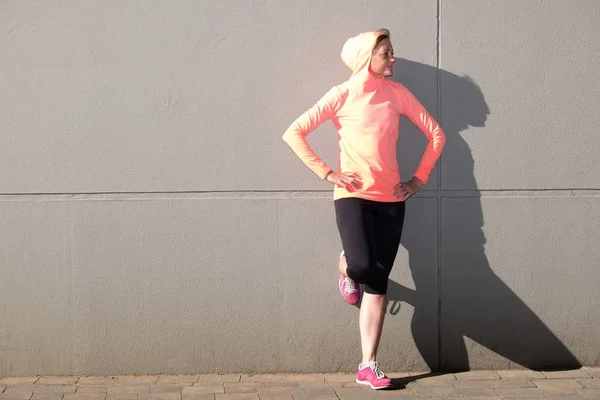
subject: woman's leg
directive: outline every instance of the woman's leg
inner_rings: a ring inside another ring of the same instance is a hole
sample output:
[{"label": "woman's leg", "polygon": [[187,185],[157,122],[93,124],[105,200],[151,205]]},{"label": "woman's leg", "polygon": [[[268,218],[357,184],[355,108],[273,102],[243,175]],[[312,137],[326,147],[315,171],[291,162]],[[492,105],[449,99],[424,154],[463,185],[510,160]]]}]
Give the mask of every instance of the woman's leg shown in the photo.
[{"label": "woman's leg", "polygon": [[374,230],[372,207],[373,202],[358,198],[343,198],[335,201],[336,220],[344,251],[338,264],[340,272],[339,289],[346,302],[355,306],[360,300],[360,289],[359,284],[367,282],[372,272],[372,267],[375,263]]},{"label": "woman's leg", "polygon": [[376,357],[381,335],[386,310],[387,300],[387,296],[374,294],[364,293],[362,299],[359,320],[361,341],[362,353],[362,363],[366,363],[376,361]]},{"label": "woman's leg", "polygon": [[399,247],[403,224],[405,204],[401,202],[393,203],[380,203],[354,198],[348,198],[335,201],[337,223],[346,255],[339,258],[339,269],[341,274],[365,285],[359,320],[363,358],[363,363],[372,361],[376,361],[376,357],[381,335],[387,303],[387,291],[388,279]]},{"label": "woman's leg", "polygon": [[397,203],[379,203],[374,216],[376,228],[374,237],[376,260],[376,272],[373,277],[366,285],[361,307],[359,320],[363,355],[363,363],[376,361],[387,305],[387,294],[388,279],[396,257],[400,242],[404,218],[405,205],[402,201]]}]

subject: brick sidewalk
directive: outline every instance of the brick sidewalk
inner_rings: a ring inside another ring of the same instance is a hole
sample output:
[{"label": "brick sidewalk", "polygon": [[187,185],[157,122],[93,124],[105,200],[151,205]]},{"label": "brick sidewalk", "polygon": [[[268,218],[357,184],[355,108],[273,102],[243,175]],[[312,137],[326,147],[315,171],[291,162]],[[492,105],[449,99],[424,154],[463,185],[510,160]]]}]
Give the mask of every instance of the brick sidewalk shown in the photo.
[{"label": "brick sidewalk", "polygon": [[375,391],[354,383],[355,374],[318,374],[296,375],[287,374],[261,375],[230,374],[224,375],[174,375],[95,377],[16,377],[0,378],[0,400],[247,400],[297,400],[312,399],[316,400],[421,399],[450,399],[454,398],[487,399],[507,399],[533,398],[556,399],[600,399],[600,368],[583,368],[577,370],[553,372],[517,371],[476,371],[453,374],[390,374],[398,388],[397,390]]}]

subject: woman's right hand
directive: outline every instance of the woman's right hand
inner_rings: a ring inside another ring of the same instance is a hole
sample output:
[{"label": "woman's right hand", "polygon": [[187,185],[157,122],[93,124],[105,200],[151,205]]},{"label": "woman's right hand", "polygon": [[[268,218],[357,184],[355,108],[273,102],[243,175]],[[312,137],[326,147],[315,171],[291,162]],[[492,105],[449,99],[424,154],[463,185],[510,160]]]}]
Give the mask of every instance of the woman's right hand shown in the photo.
[{"label": "woman's right hand", "polygon": [[329,182],[346,189],[352,191],[361,187],[361,183],[358,175],[352,172],[344,172],[332,171],[327,175],[326,180]]}]

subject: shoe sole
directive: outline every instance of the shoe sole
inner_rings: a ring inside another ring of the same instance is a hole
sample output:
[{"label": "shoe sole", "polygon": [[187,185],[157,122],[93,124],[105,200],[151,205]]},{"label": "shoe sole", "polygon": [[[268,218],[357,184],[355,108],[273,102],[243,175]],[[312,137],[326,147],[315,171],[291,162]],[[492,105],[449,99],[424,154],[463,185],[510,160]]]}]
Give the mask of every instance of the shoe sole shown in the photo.
[{"label": "shoe sole", "polygon": [[356,378],[356,383],[369,386],[373,389],[375,390],[388,389],[393,387],[393,384],[391,384],[387,386],[377,387],[373,386],[370,382],[366,381],[361,381],[357,379]]}]

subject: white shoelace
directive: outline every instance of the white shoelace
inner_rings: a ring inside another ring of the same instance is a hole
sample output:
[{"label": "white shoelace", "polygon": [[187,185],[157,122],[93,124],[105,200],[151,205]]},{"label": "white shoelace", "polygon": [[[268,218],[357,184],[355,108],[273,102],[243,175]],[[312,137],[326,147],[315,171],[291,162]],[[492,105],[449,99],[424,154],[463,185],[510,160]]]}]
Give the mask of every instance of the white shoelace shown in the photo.
[{"label": "white shoelace", "polygon": [[385,374],[381,371],[379,364],[377,361],[373,361],[375,362],[371,362],[364,364],[360,364],[362,365],[358,368],[365,367],[369,367],[376,374],[377,378],[381,379],[385,378]]},{"label": "white shoelace", "polygon": [[355,283],[354,281],[347,277],[345,277],[345,291],[349,294],[356,292],[356,288]]},{"label": "white shoelace", "polygon": [[371,367],[372,369],[375,373],[379,379],[381,379],[385,377],[385,375],[380,369],[378,362],[376,362],[375,361],[374,366]]}]

